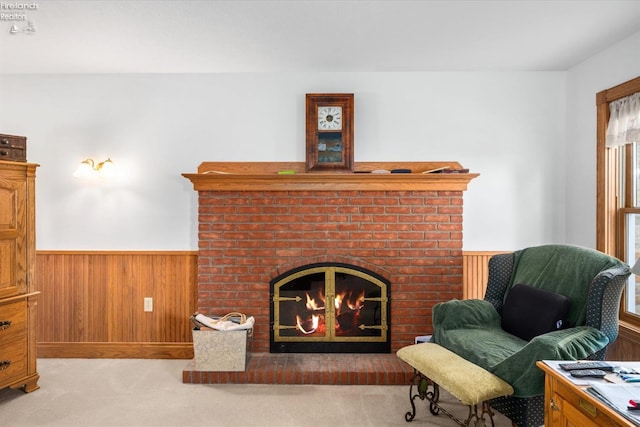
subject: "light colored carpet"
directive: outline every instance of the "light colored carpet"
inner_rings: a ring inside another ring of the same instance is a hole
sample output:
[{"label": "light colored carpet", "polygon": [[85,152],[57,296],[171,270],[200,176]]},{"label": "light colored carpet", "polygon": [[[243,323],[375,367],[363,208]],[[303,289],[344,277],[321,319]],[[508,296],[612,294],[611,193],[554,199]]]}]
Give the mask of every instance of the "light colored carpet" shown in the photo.
[{"label": "light colored carpet", "polygon": [[[4,427],[24,426],[93,427],[228,426],[232,427],[255,426],[267,427],[303,426],[326,427],[357,426],[455,426],[454,422],[443,415],[433,416],[429,412],[427,403],[417,399],[417,417],[409,424],[404,419],[404,414],[410,410],[409,386],[335,386],[313,385],[203,385],[182,383],[182,371],[189,361],[183,360],[107,359],[38,359],[41,389],[28,394],[10,389],[0,390],[0,424]],[[467,419],[467,408],[445,393],[440,400],[460,419]],[[496,427],[511,426],[509,420],[496,413]]]}]

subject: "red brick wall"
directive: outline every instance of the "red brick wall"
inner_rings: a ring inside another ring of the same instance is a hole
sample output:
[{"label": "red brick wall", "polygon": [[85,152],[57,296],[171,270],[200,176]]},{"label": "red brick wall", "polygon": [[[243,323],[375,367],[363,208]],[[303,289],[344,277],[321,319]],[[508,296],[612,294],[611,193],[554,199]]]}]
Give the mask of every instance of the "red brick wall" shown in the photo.
[{"label": "red brick wall", "polygon": [[364,267],[381,275],[391,281],[391,327],[392,351],[412,343],[415,336],[431,333],[431,308],[437,302],[462,297],[462,224],[463,200],[461,191],[273,191],[264,192],[200,191],[199,198],[198,310],[203,313],[221,315],[231,311],[240,311],[255,316],[256,322],[253,346],[253,352],[269,352],[269,280],[292,268],[316,262],[340,262]]}]

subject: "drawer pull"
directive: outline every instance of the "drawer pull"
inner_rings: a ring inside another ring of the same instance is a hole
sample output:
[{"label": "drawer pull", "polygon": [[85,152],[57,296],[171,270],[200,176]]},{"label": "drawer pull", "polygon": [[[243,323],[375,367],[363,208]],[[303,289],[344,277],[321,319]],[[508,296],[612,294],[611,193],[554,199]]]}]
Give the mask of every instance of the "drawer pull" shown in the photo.
[{"label": "drawer pull", "polygon": [[0,150],[0,155],[2,156],[6,156],[10,153],[8,151],[4,150]]},{"label": "drawer pull", "polygon": [[8,329],[11,326],[12,322],[11,320],[3,320],[5,321],[0,321],[0,330]]},{"label": "drawer pull", "polygon": [[10,361],[12,360],[2,360],[4,361],[0,361],[0,371],[3,370],[8,369],[12,362]]},{"label": "drawer pull", "polygon": [[560,410],[553,398],[551,398],[549,403],[552,410],[556,411],[560,411]]},{"label": "drawer pull", "polygon": [[1,139],[3,140],[0,140],[0,144],[4,145],[8,145],[9,144],[9,140],[5,139]]},{"label": "drawer pull", "polygon": [[585,400],[581,398],[579,401],[579,405],[581,409],[582,409],[594,419],[597,415],[597,410],[595,406]]}]

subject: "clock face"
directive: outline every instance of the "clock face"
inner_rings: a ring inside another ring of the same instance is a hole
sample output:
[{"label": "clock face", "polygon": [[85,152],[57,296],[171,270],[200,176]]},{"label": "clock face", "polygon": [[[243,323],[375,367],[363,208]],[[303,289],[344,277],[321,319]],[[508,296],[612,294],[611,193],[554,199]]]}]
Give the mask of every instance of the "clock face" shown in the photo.
[{"label": "clock face", "polygon": [[318,106],[318,130],[342,130],[342,107],[338,106]]}]

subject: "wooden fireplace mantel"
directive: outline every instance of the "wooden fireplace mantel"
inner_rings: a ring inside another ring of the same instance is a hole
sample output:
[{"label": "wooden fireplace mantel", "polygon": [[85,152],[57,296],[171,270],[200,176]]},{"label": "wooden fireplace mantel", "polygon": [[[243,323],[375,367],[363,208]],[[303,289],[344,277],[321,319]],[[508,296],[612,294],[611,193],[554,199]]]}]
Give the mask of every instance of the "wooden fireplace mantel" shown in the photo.
[{"label": "wooden fireplace mantel", "polygon": [[[439,161],[441,162],[355,162],[353,171],[305,172],[305,162],[203,162],[198,168],[197,173],[187,173],[181,174],[192,182],[196,191],[269,191],[353,190],[438,191],[464,191],[471,180],[480,175],[476,173],[431,173],[423,174],[422,172],[448,166],[450,170],[459,170],[463,167],[457,162]],[[382,174],[366,173],[380,169],[390,170],[399,169],[410,169],[413,173],[402,173]]]}]

